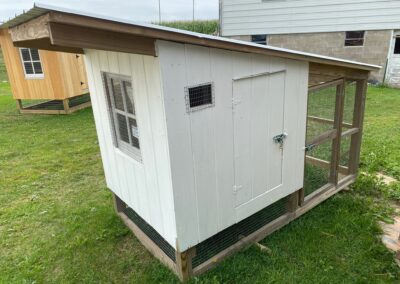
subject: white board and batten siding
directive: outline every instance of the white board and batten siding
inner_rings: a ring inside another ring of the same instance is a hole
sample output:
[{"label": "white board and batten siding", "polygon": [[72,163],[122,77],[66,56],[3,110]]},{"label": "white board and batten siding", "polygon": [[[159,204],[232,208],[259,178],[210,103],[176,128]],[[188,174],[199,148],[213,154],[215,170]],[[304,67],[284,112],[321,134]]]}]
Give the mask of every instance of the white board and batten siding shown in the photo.
[{"label": "white board and batten siding", "polygon": [[221,28],[223,36],[251,35],[262,34],[281,34],[304,33],[329,32],[336,32],[360,30],[385,30],[400,29],[400,1],[396,0],[327,0],[320,1],[314,0],[221,0]]},{"label": "white board and batten siding", "polygon": [[[303,187],[304,149],[307,100],[308,63],[298,61],[162,41],[157,41],[157,49],[159,53],[171,168],[178,243],[181,250],[189,248],[253,214],[280,199]],[[186,109],[184,88],[209,82],[213,82],[215,93],[215,106],[188,113]],[[288,136],[282,149],[272,141],[273,136],[287,131]]]},{"label": "white board and batten siding", "polygon": [[[85,61],[87,68],[88,78],[95,121],[107,185],[110,189],[133,209],[175,248],[176,241],[176,229],[175,221],[167,137],[160,74],[159,62],[157,57],[94,50],[85,50]],[[104,89],[101,72],[108,72],[128,76],[132,79],[132,83],[138,127],[140,134],[140,143],[142,163],[125,154],[114,146],[112,128],[108,110],[106,94]]]}]

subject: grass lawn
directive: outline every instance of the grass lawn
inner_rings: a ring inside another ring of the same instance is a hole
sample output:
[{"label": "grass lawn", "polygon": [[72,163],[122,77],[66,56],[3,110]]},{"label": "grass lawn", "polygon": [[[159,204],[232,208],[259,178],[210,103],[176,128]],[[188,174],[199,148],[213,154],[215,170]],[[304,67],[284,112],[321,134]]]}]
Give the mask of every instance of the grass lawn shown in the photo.
[{"label": "grass lawn", "polygon": [[[22,115],[18,114],[7,83],[0,83],[0,283],[161,283],[177,283],[176,277],[147,252],[113,212],[111,193],[106,188],[91,108],[66,116]],[[392,283],[399,279],[400,273],[393,260],[393,256],[380,242],[377,220],[386,218],[389,212],[386,207],[388,199],[368,190],[364,191],[359,188],[337,195],[300,218],[262,241],[273,253],[267,254],[254,246],[235,255],[210,272],[193,280],[192,283]],[[400,91],[381,88],[370,88],[368,99],[362,159],[364,169],[371,171],[378,170],[400,177]],[[361,188],[368,187],[370,183],[363,181]]]}]

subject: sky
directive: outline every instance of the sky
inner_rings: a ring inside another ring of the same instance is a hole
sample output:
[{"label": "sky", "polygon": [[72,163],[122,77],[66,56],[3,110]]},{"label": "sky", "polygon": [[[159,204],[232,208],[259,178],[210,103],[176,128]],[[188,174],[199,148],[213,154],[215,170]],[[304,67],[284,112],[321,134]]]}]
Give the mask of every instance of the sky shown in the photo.
[{"label": "sky", "polygon": [[[138,22],[157,22],[159,15],[158,3],[161,2],[161,21],[186,20],[192,20],[193,0],[132,0],[128,1],[116,0],[60,0],[56,1],[44,0],[35,1],[31,0],[0,0],[0,21],[6,21],[18,14],[33,7],[34,2],[67,8],[75,10],[79,10],[96,14],[125,19]],[[218,19],[218,0],[194,0],[195,4],[195,19]]]}]

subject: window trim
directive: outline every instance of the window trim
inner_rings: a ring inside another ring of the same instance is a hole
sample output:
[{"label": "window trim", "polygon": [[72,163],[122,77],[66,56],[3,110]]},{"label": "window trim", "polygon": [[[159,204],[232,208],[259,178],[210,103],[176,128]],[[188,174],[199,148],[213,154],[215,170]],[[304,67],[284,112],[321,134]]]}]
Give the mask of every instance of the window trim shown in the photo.
[{"label": "window trim", "polygon": [[[365,46],[365,42],[367,31],[359,30],[357,31],[345,31],[344,47],[346,48],[357,47],[363,47]],[[355,38],[349,39],[347,38],[347,34],[351,32],[363,32],[363,37],[361,38]],[[362,38],[362,44],[358,45],[346,45],[347,40],[348,41],[355,40],[361,40]]]},{"label": "window trim", "polygon": [[[18,49],[21,62],[21,64],[25,77],[25,79],[44,79],[45,75],[44,74],[44,70],[42,61],[39,49],[37,49],[38,51],[39,60],[32,60],[31,49],[32,48],[23,48],[23,47]],[[33,63],[38,62],[39,62],[41,66],[42,72],[41,74],[27,74],[26,69],[24,64],[25,62],[29,62],[32,63],[33,72],[35,72],[34,70]],[[31,59],[30,61],[26,61],[23,59],[22,52],[23,49],[25,49],[29,50],[30,58]]]},{"label": "window trim", "polygon": [[[111,132],[113,136],[113,141],[114,147],[118,149],[123,153],[134,159],[139,162],[142,162],[141,145],[142,145],[141,141],[140,132],[137,138],[139,142],[139,148],[131,144],[131,130],[129,126],[129,118],[134,119],[139,126],[139,124],[135,107],[136,105],[135,93],[133,89],[133,81],[131,77],[124,75],[102,71],[101,75],[103,83],[103,88],[105,92],[107,104],[108,113],[110,121],[110,126]],[[111,79],[116,79],[121,81],[121,87],[123,104],[125,110],[127,109],[126,104],[126,100],[123,89],[124,87],[123,81],[128,82],[132,85],[133,99],[133,110],[135,114],[120,110],[115,107],[114,97],[111,93]],[[125,142],[121,138],[118,130],[119,126],[119,123],[117,118],[117,114],[123,115],[126,119],[128,135],[130,143]]]}]

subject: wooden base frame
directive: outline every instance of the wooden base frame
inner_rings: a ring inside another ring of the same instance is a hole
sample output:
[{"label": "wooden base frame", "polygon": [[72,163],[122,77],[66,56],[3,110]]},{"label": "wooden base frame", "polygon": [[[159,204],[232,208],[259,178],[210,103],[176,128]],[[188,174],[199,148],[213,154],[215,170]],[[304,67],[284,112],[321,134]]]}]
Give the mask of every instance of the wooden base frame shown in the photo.
[{"label": "wooden base frame", "polygon": [[[74,106],[70,106],[69,101],[71,99],[58,100],[36,103],[38,104],[31,105],[28,107],[24,107],[21,99],[17,99],[16,101],[17,107],[20,113],[25,114],[69,114],[79,110],[87,108],[91,106],[91,101],[84,102],[80,104]],[[52,103],[58,104],[60,107],[60,109],[48,109],[46,106],[49,102]]]},{"label": "wooden base frame", "polygon": [[261,240],[307,212],[330,197],[342,190],[355,181],[357,175],[349,175],[341,180],[336,186],[332,184],[324,187],[317,191],[312,195],[303,200],[303,194],[302,189],[294,193],[288,198],[286,206],[286,213],[253,233],[241,239],[233,245],[222,251],[213,257],[196,267],[192,268],[192,260],[196,253],[195,247],[189,249],[183,252],[179,252],[179,247],[177,244],[176,262],[170,259],[135,223],[131,221],[123,211],[126,205],[121,199],[114,195],[115,207],[116,212],[144,246],[158,259],[175,273],[182,282],[185,282],[194,276],[197,276],[215,267],[222,261],[236,252],[249,246]]}]

